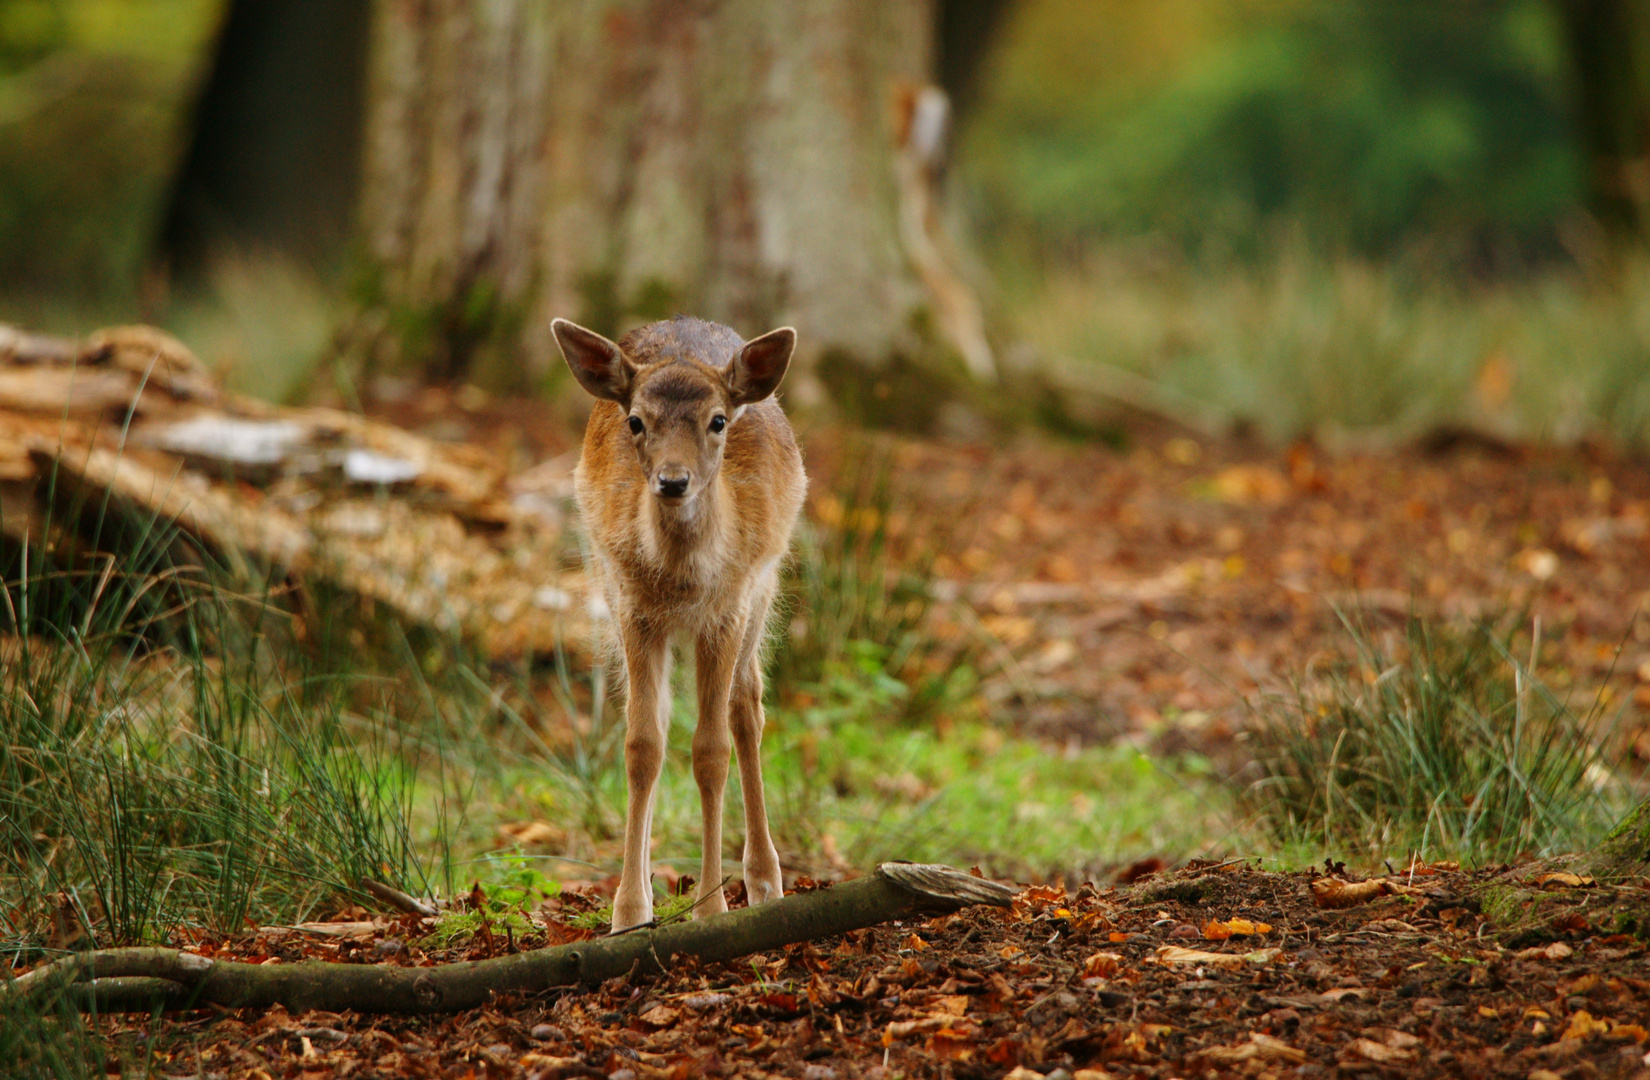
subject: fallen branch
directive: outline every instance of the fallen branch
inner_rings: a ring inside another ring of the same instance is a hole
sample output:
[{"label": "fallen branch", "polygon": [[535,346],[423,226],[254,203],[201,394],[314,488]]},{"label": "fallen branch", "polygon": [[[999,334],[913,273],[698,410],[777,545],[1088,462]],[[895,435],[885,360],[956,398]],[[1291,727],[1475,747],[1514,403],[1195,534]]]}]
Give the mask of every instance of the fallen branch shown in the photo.
[{"label": "fallen branch", "polygon": [[1012,889],[938,865],[887,863],[865,878],[784,897],[770,904],[605,938],[484,960],[425,967],[319,962],[256,964],[217,960],[168,948],[120,948],[89,952],[46,965],[12,981],[0,994],[37,998],[67,991],[81,1007],[112,1011],[204,1006],[265,1008],[278,1004],[290,1009],[412,1014],[457,1011],[481,1006],[498,994],[532,994],[555,986],[592,985],[631,972],[662,973],[677,955],[716,962],[851,931],[902,917],[953,911],[972,904],[1011,905]]},{"label": "fallen branch", "polygon": [[438,907],[429,901],[421,900],[388,885],[369,878],[362,878],[360,883],[363,889],[374,897],[402,912],[432,918],[440,913]]}]

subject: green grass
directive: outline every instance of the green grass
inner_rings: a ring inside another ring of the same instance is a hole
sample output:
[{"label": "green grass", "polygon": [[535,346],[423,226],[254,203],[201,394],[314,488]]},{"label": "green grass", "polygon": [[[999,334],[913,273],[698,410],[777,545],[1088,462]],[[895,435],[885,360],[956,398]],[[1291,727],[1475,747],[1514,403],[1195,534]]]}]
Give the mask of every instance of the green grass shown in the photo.
[{"label": "green grass", "polygon": [[1051,270],[1011,258],[999,264],[1003,307],[1016,333],[1076,382],[1116,388],[1120,371],[1133,398],[1211,431],[1246,427],[1275,442],[1310,436],[1331,444],[1391,444],[1448,426],[1471,427],[1497,437],[1568,443],[1598,437],[1630,446],[1650,446],[1650,385],[1641,376],[1650,355],[1650,254],[1627,253],[1616,267],[1587,272],[1555,264],[1531,275],[1474,282],[1424,257],[1378,261],[1313,253],[1304,243],[1286,243],[1256,262],[1196,263],[1146,247],[1093,248],[1082,259]]},{"label": "green grass", "polygon": [[1352,620],[1345,620],[1350,647],[1348,659],[1292,698],[1269,702],[1258,712],[1252,742],[1259,778],[1245,795],[1249,807],[1278,844],[1316,858],[1325,853],[1369,862],[1411,854],[1476,862],[1584,850],[1603,836],[1625,808],[1626,792],[1615,782],[1599,749],[1601,717],[1578,714],[1511,653],[1511,639],[1486,623],[1461,631],[1412,619],[1401,641],[1388,646]]}]

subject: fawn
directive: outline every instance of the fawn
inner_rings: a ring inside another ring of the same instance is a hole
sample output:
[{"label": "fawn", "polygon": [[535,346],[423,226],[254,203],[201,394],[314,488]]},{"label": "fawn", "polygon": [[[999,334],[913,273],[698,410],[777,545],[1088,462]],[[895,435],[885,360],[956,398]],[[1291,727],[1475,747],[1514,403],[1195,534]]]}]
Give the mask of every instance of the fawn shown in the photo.
[{"label": "fawn", "polygon": [[764,724],[761,649],[778,577],[805,494],[806,476],[791,428],[773,395],[787,369],[797,337],[791,328],[776,329],[747,343],[726,326],[681,316],[634,329],[619,344],[567,320],[554,320],[552,330],[575,379],[599,400],[589,418],[574,487],[621,649],[627,681],[625,763],[628,787],[623,867],[611,921],[614,933],[652,920],[649,850],[652,815],[670,718],[671,638],[693,636],[699,717],[692,744],[692,766],[701,797],[703,849],[696,913],[725,912],[721,867],[723,801],[731,748],[736,751],[745,812],[744,881],[751,904],[782,896],[780,865],[767,823],[759,749]]}]

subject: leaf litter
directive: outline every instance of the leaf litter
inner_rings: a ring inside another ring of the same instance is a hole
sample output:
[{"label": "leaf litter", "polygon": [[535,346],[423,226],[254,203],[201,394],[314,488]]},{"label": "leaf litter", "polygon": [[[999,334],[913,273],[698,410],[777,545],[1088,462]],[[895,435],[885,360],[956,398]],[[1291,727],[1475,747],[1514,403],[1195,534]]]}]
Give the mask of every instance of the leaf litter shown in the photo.
[{"label": "leaf litter", "polygon": [[[1650,913],[1650,881],[1585,888],[1542,889],[1528,867],[1430,869],[1423,885],[1381,892],[1354,906],[1323,906],[1319,882],[1342,880],[1334,870],[1276,873],[1245,863],[1194,862],[1126,886],[1027,886],[1010,912],[975,909],[945,917],[897,923],[721,964],[683,963],[662,977],[635,975],[444,1017],[408,1018],[286,1011],[178,1013],[152,1052],[162,1075],[264,1075],[287,1077],[605,1077],[622,1080],[784,1076],[812,1080],[907,1077],[1099,1079],[1204,1075],[1492,1075],[1649,1075],[1650,955],[1641,936],[1613,931]],[[192,948],[209,955],[283,963],[309,958],[405,965],[476,959],[576,936],[567,927],[524,939],[480,935],[442,950],[420,944],[435,921],[410,915],[370,920],[371,934],[284,933],[197,940]],[[105,1017],[98,1022],[117,1046],[143,1037],[148,1021]],[[1518,897],[1526,918],[1492,922],[1483,912],[1496,893]],[[551,924],[582,904],[571,891]],[[1197,927],[1248,930],[1208,939]],[[1188,926],[1198,947],[1177,945]],[[1374,880],[1400,886],[1403,872]]]}]

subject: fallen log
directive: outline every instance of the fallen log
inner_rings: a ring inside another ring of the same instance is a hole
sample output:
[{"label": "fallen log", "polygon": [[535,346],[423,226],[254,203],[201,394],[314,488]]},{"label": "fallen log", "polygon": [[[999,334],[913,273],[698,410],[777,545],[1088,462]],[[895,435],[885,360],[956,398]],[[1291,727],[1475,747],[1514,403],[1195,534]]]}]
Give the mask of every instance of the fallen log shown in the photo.
[{"label": "fallen log", "polygon": [[596,635],[583,574],[571,567],[571,458],[557,458],[511,477],[506,462],[480,446],[437,441],[382,421],[332,408],[278,406],[231,393],[179,341],[150,327],[117,327],[77,341],[27,333],[0,323],[0,554],[38,551],[124,556],[103,550],[103,524],[110,518],[131,526],[122,535],[149,535],[151,521],[190,545],[180,559],[205,560],[255,589],[273,580],[326,587],[390,609],[409,621],[463,636],[491,660],[546,656],[568,648],[582,652]]},{"label": "fallen log", "polygon": [[66,993],[80,1006],[108,1012],[198,1007],[266,1008],[279,1004],[294,1012],[307,1009],[407,1014],[461,1011],[486,1004],[497,994],[533,994],[557,986],[591,985],[632,972],[661,974],[678,955],[716,962],[847,932],[904,917],[946,913],[975,904],[1009,907],[1014,893],[1009,887],[938,865],[887,862],[867,877],[786,896],[775,902],[689,921],[641,928],[605,938],[488,959],[427,967],[319,962],[256,964],[218,960],[170,948],[121,948],[92,951],[43,966],[9,982],[0,995],[36,1000]]}]

